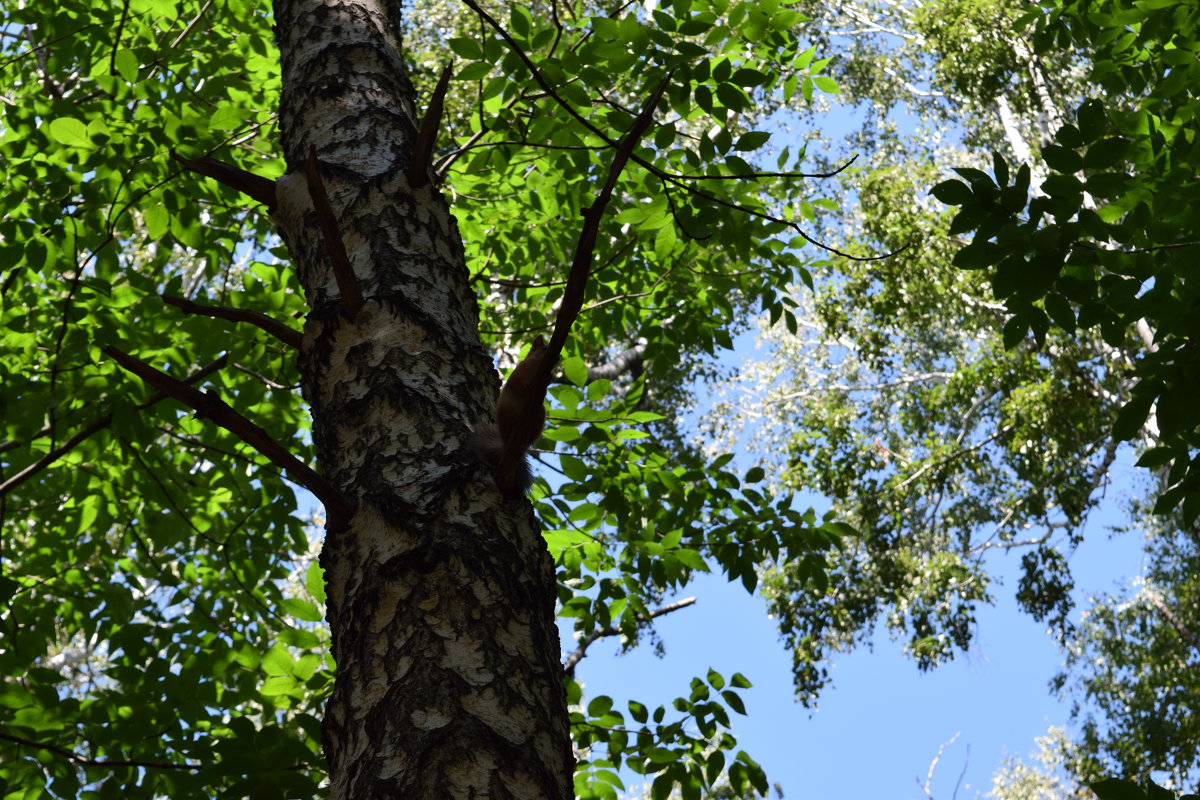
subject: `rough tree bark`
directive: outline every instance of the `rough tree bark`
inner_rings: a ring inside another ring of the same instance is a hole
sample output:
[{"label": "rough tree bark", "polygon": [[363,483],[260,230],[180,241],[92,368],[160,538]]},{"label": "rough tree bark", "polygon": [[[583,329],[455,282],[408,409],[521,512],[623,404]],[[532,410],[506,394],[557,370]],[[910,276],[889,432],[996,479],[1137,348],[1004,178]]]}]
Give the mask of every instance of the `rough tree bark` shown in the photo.
[{"label": "rough tree bark", "polygon": [[[398,4],[381,0],[277,0],[275,10],[284,77],[280,124],[289,172],[277,184],[276,216],[310,306],[300,358],[303,389],[313,413],[313,435],[321,471],[357,508],[344,527],[330,526],[321,556],[328,584],[328,612],[338,673],[323,728],[333,798],[569,798],[573,765],[553,611],[554,569],[527,501],[503,502],[490,473],[474,459],[467,441],[472,427],[492,416],[498,386],[492,363],[478,336],[476,300],[469,289],[461,239],[444,200],[432,185],[413,189],[405,176],[419,119],[400,55]],[[365,304],[355,313],[347,313],[305,183],[304,164],[312,149]]]}]

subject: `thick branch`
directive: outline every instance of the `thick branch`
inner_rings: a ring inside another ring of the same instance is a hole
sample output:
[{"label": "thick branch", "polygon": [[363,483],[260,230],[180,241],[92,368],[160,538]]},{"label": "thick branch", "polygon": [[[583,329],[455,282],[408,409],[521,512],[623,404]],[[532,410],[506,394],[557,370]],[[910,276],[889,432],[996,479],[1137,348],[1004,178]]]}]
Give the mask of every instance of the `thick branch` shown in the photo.
[{"label": "thick branch", "polygon": [[347,253],[327,194],[319,170],[315,148],[310,148],[306,164],[306,174],[308,190],[312,199],[317,221],[325,241],[327,253],[330,259],[341,297],[342,310],[349,319],[354,319],[364,302],[362,292]]},{"label": "thick branch", "polygon": [[[599,639],[612,636],[620,635],[621,630],[615,626],[598,630],[585,637],[575,651],[569,655],[564,663],[564,671],[567,676],[573,676],[574,670],[576,666],[586,654],[587,648]],[[696,602],[696,597],[691,597],[672,603],[668,604],[650,612],[648,616],[638,615],[638,622],[644,622],[689,606]]]},{"label": "thick branch", "polygon": [[[4,496],[10,491],[31,477],[49,466],[95,433],[108,427],[112,422],[113,416],[111,412],[98,418],[86,427],[82,429],[61,445],[55,448],[40,459],[7,480],[0,484],[0,497]],[[228,358],[226,353],[184,380],[184,384],[193,384],[226,365]],[[155,404],[168,397],[166,393],[158,392],[145,402],[135,407],[138,411]],[[5,442],[0,447],[0,452],[19,446],[18,442]],[[51,429],[47,427],[38,432],[35,438],[51,434]]]},{"label": "thick branch", "polygon": [[336,529],[344,526],[355,510],[352,502],[328,481],[273,440],[266,431],[251,422],[223,401],[213,392],[202,392],[111,346],[106,346],[101,349],[126,369],[161,391],[195,410],[197,418],[209,418],[242,440],[289,474],[295,481],[309,490],[325,505],[331,526]]},{"label": "thick branch", "polygon": [[659,83],[617,150],[609,169],[605,183],[590,207],[583,211],[584,223],[580,232],[553,333],[547,346],[547,354],[540,365],[542,387],[548,385],[551,371],[557,362],[570,331],[571,326],[582,308],[586,286],[603,213],[611,197],[615,184],[638,143],[652,122],[655,110],[667,87],[671,76],[670,71]]},{"label": "thick branch", "polygon": [[275,181],[255,174],[212,158],[189,159],[181,156],[173,149],[169,152],[173,158],[181,163],[189,170],[214,179],[250,197],[266,206],[269,211],[273,211],[276,202]]},{"label": "thick branch", "polygon": [[290,347],[297,350],[301,348],[302,334],[286,325],[262,313],[245,309],[202,305],[185,298],[163,295],[162,299],[166,303],[180,308],[184,313],[201,315],[241,322],[249,322],[275,337]]},{"label": "thick branch", "polygon": [[[668,73],[654,91],[618,149],[610,165],[606,181],[591,206],[583,211],[584,222],[579,236],[553,333],[543,353],[537,360],[536,371],[529,379],[527,391],[529,396],[523,400],[526,408],[540,408],[572,325],[581,310],[603,212],[610,199],[617,180],[637,143],[650,125],[657,105],[669,83],[672,73]],[[519,464],[529,443],[518,436],[505,439],[498,464]]]}]

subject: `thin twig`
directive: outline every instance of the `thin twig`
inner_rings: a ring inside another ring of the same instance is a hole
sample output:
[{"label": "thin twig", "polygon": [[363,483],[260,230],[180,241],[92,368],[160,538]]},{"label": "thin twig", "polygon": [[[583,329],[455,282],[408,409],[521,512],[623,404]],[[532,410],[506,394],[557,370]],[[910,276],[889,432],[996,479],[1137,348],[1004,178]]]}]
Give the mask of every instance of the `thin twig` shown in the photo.
[{"label": "thin twig", "polygon": [[12,742],[19,745],[54,753],[75,763],[84,766],[106,767],[110,768],[121,767],[133,767],[150,769],[199,770],[204,768],[207,764],[177,764],[165,762],[153,762],[134,760],[100,760],[88,758],[80,755],[64,747],[47,742],[40,742],[6,733],[0,732],[0,739]]},{"label": "thin twig", "polygon": [[[635,154],[627,157],[662,180],[675,184],[691,194],[744,213],[789,227],[806,241],[823,250],[856,261],[872,261],[890,257],[904,251],[908,246],[877,256],[855,256],[827,245],[812,237],[795,222],[754,210],[745,206],[710,195],[687,185],[688,177],[667,172]],[[534,79],[549,96],[590,132],[598,137],[610,147],[618,148],[618,143],[585,117],[557,93],[531,59],[501,25],[473,0],[462,0],[470,8],[499,34],[530,71]]]},{"label": "thin twig", "polygon": [[[564,663],[564,671],[567,676],[573,676],[575,667],[586,654],[587,648],[599,639],[619,635],[622,631],[617,627],[613,626],[593,632],[583,639],[577,649],[570,654]],[[650,620],[692,605],[696,602],[696,597],[690,597],[663,606],[650,612],[648,616],[638,615],[636,619],[640,622],[646,622]]]}]

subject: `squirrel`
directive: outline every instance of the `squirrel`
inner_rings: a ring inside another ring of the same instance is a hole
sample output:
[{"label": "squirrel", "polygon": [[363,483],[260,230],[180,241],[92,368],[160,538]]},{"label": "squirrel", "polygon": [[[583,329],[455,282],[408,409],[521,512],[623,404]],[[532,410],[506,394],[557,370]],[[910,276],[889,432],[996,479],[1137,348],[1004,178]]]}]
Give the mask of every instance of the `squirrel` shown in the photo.
[{"label": "squirrel", "polygon": [[527,454],[528,449],[539,439],[545,422],[544,400],[546,386],[540,385],[539,376],[547,350],[544,337],[536,336],[528,353],[512,370],[499,395],[496,406],[496,425],[481,425],[473,436],[473,446],[479,458],[491,467],[499,490],[506,499],[514,499],[527,491],[532,484],[533,477]]}]

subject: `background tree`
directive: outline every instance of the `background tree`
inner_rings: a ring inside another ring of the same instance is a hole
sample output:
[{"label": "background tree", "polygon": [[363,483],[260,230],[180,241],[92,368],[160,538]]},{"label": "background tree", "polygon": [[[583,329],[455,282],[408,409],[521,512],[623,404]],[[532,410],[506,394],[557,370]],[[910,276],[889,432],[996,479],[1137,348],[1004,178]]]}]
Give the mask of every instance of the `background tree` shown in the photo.
[{"label": "background tree", "polygon": [[[1057,688],[1072,688],[1084,726],[1073,763],[1077,778],[1168,769],[1179,787],[1195,760],[1179,688],[1190,685],[1193,622],[1182,570],[1195,544],[1186,513],[1152,521],[1145,512],[1187,502],[1195,426],[1172,387],[1187,385],[1191,350],[1175,325],[1190,326],[1192,295],[1176,284],[1186,274],[1192,221],[1178,198],[1190,192],[1190,109],[1196,14],[1187,3],[1126,12],[1117,5],[1044,4],[1045,17],[1020,3],[849,3],[805,8],[849,59],[830,65],[847,103],[861,108],[864,128],[845,145],[865,152],[846,177],[862,203],[835,240],[913,246],[883,266],[833,262],[820,271],[815,293],[799,292],[797,323],[769,329],[775,355],[748,374],[754,393],[717,408],[718,425],[734,407],[775,424],[755,432],[764,454],[785,452],[781,483],[823,493],[864,535],[831,557],[828,585],[806,582],[809,567],[797,562],[768,573],[765,588],[794,654],[798,695],[811,704],[828,681],[827,658],[871,636],[882,618],[922,667],[932,666],[970,645],[977,605],[990,599],[996,550],[1024,549],[1016,598],[1033,616],[1050,621],[1068,652],[1068,673],[1056,679]],[[1069,558],[1104,489],[1122,441],[1131,439],[1151,469],[1170,462],[1129,509],[1128,526],[1151,535],[1146,586],[1129,598],[1101,598],[1078,629],[1071,622]],[[979,169],[961,171],[971,184],[942,184],[935,195],[964,207],[953,219],[937,203],[910,201],[951,165],[993,168],[1006,179],[994,181]],[[900,139],[891,120],[900,108],[921,120],[914,135]],[[1086,101],[1099,83],[1114,114]],[[1165,440],[1155,413],[1164,401],[1171,420]],[[1074,241],[1111,231],[1123,244]],[[1018,218],[1030,190],[1042,191],[1027,218]],[[976,245],[962,251],[961,234],[977,227]],[[1085,201],[1083,179],[1095,183],[1095,201]],[[1092,141],[1091,156],[1065,152]],[[998,262],[994,272],[957,270]],[[1127,120],[1119,132],[1104,120]]]},{"label": "background tree", "polygon": [[[652,12],[578,4],[507,8],[504,23],[472,4],[472,26],[447,42],[461,60],[428,176],[395,18],[368,4],[295,5],[136,1],[118,7],[82,2],[6,8],[3,48],[5,203],[0,235],[4,255],[0,507],[4,531],[1,776],[16,795],[315,796],[327,773],[335,797],[430,792],[563,797],[568,756],[549,594],[575,622],[581,645],[618,632],[631,643],[696,570],[718,569],[752,587],[763,559],[819,561],[842,530],[756,489],[762,470],[738,477],[683,443],[673,421],[680,401],[751,308],[782,308],[782,288],[806,273],[796,251],[808,238],[788,215],[808,186],[794,173],[755,173],[744,159],[769,138],[749,124],[756,99],[811,97],[824,65],[795,35],[802,15],[774,4],[681,1]],[[615,796],[618,765],[652,776],[656,797],[677,786],[688,798],[718,781],[766,792],[766,777],[728,730],[746,678],[706,672],[671,702],[631,703],[624,711],[567,679],[579,796]],[[533,497],[556,577],[525,502],[504,503],[466,444],[471,427],[488,417],[496,388],[482,339],[510,359],[552,320],[581,234],[581,217],[612,176],[614,206],[582,249],[591,259],[586,300],[555,377],[545,472]],[[323,577],[299,501],[279,467],[326,503]],[[326,579],[337,678],[320,621]],[[636,140],[628,135],[646,103],[654,125]],[[613,169],[622,140],[631,164]],[[459,235],[439,196],[452,198]]]}]

